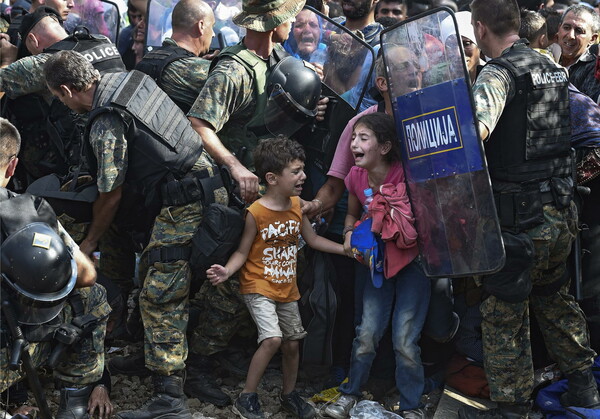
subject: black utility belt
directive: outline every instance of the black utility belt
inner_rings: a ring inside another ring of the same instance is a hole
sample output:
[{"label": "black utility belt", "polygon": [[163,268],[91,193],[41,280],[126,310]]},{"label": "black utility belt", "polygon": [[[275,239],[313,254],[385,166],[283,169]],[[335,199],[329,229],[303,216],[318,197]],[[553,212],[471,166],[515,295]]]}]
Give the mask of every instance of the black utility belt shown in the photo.
[{"label": "black utility belt", "polygon": [[494,193],[494,197],[500,223],[502,227],[518,232],[532,228],[544,222],[543,205],[553,205],[560,210],[570,205],[573,194],[573,187],[568,181],[558,178],[553,178],[550,182],[550,190],[542,192],[538,187],[526,188],[529,189],[516,192],[510,192]]},{"label": "black utility belt", "polygon": [[163,206],[182,206],[194,202],[201,201],[205,206],[214,202],[214,195],[213,191],[224,186],[219,167],[213,165],[210,170],[207,168],[190,172],[181,179],[169,181],[162,185],[161,190],[162,202]]}]

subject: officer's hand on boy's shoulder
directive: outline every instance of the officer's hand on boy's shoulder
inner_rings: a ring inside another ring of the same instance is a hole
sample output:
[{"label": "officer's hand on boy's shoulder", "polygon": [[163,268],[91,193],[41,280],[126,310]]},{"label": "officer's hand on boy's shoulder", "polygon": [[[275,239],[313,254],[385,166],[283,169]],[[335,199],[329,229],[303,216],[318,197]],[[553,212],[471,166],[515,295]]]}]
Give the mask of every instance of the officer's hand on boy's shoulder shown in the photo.
[{"label": "officer's hand on boy's shoulder", "polygon": [[241,164],[231,165],[230,169],[231,175],[238,184],[240,189],[240,195],[245,202],[250,203],[257,199],[259,182],[258,177]]}]

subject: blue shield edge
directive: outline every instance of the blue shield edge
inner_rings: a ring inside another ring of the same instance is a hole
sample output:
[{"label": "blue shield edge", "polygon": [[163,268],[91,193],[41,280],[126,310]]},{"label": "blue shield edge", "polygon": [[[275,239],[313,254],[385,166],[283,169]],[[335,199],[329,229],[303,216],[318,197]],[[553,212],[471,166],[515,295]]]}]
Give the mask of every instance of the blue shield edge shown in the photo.
[{"label": "blue shield edge", "polygon": [[[505,260],[503,244],[483,148],[478,135],[469,80],[461,42],[456,42],[458,31],[453,13],[449,9],[440,8],[401,23],[381,33],[381,42],[389,89],[406,178],[417,230],[420,253],[426,274],[431,277],[457,277],[492,273],[502,268]],[[442,43],[442,21],[444,34]]]}]

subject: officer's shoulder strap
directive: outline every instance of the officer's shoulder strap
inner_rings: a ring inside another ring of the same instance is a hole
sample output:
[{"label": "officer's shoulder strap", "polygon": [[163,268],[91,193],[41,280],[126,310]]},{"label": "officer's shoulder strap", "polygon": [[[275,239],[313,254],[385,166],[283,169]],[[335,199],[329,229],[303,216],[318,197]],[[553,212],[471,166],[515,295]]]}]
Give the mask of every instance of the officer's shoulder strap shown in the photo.
[{"label": "officer's shoulder strap", "polygon": [[[106,103],[90,113],[88,126],[100,113],[120,109],[124,110],[147,127],[164,142],[172,146],[171,142],[179,139],[171,137],[175,133],[183,133],[189,123],[186,117],[176,118],[176,114],[181,111],[162,89],[157,86],[150,76],[137,70],[132,70],[123,77],[123,73],[111,73],[104,75],[98,103]],[[121,113],[122,118],[128,116]]]},{"label": "officer's shoulder strap", "polygon": [[251,72],[258,66],[265,63],[265,61],[248,50],[246,46],[240,41],[238,44],[224,48],[211,64],[209,71],[212,71],[218,62],[225,57],[229,57],[237,62],[241,64]]},{"label": "officer's shoulder strap", "polygon": [[168,44],[153,50],[147,53],[140,62],[136,65],[135,69],[147,74],[151,76],[156,82],[160,84],[160,78],[165,68],[170,64],[175,61],[186,58],[193,58],[197,56],[188,50],[177,45],[172,45]]}]

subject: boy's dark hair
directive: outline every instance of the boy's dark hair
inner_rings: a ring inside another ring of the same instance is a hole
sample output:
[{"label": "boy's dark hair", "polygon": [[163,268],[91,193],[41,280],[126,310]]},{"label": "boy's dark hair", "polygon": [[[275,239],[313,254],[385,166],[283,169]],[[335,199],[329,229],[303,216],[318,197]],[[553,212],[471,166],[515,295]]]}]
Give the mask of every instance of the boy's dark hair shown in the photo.
[{"label": "boy's dark hair", "polygon": [[280,174],[291,161],[298,160],[304,162],[306,158],[304,150],[299,143],[283,135],[279,135],[274,138],[263,139],[259,142],[253,153],[254,162],[256,173],[260,179],[266,182],[265,176],[269,172]]},{"label": "boy's dark hair", "polygon": [[375,135],[378,143],[382,145],[389,141],[391,145],[390,152],[385,155],[385,160],[389,162],[400,161],[400,150],[394,120],[390,115],[380,112],[376,112],[374,113],[366,114],[357,119],[353,127],[353,131],[357,125],[361,124],[371,130]]},{"label": "boy's dark hair", "polygon": [[550,42],[554,42],[562,19],[562,14],[553,8],[544,8],[540,10],[540,14],[544,17],[546,21],[547,31],[547,37]]},{"label": "boy's dark hair", "polygon": [[526,38],[530,43],[534,43],[543,35],[547,35],[547,26],[546,21],[540,13],[528,10],[522,9],[520,17],[521,17],[521,24],[519,32],[519,36],[522,38]]},{"label": "boy's dark hair", "polygon": [[474,0],[471,2],[472,22],[480,21],[484,24],[497,36],[503,36],[513,32],[518,33],[520,28],[520,21],[519,8],[515,0]]},{"label": "boy's dark hair", "polygon": [[0,165],[2,166],[8,163],[12,157],[17,156],[20,150],[21,138],[17,129],[5,118],[0,118]]}]

